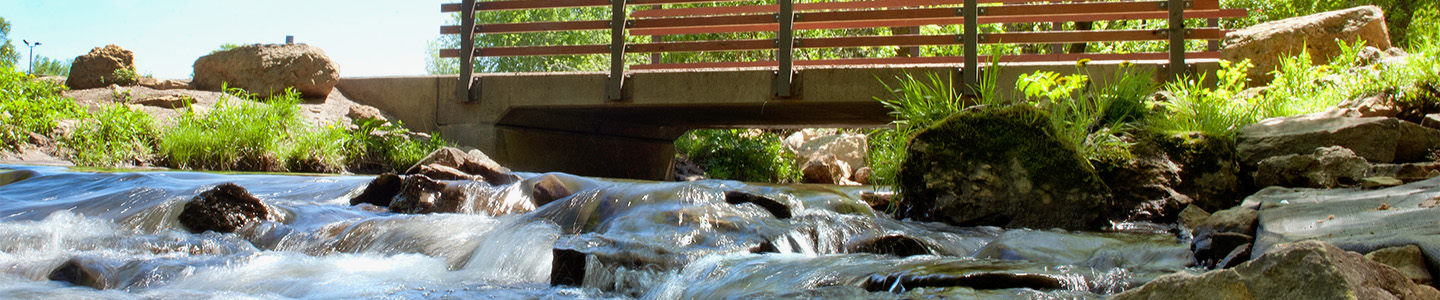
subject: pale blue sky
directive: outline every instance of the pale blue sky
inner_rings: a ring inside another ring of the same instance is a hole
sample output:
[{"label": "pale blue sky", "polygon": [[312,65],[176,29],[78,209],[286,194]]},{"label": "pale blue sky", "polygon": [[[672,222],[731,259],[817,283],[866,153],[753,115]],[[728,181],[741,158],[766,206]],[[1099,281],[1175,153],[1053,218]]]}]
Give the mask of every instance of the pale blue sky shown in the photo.
[{"label": "pale blue sky", "polygon": [[194,60],[216,49],[222,44],[283,43],[286,35],[294,35],[297,43],[305,43],[322,48],[339,66],[342,77],[424,74],[427,42],[439,36],[438,29],[449,18],[440,12],[441,0],[260,0],[234,1],[200,0],[0,0],[0,15],[13,25],[9,37],[20,52],[22,66],[28,63],[29,49],[20,41],[42,42],[35,50],[35,55],[61,59],[70,59],[88,52],[92,48],[113,43],[136,53],[136,68],[141,74],[150,73],[159,78],[189,78]]}]

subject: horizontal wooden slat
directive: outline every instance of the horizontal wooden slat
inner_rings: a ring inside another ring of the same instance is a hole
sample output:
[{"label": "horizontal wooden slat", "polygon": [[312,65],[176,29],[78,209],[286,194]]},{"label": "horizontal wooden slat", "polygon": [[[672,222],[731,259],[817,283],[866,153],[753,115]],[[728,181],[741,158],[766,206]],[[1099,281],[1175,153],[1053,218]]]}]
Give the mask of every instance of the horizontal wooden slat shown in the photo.
[{"label": "horizontal wooden slat", "polygon": [[[1141,13],[1099,13],[1083,14],[997,17],[993,16],[982,16],[977,19],[978,24],[1047,22],[1070,22],[1124,20],[1162,19],[1168,17],[1167,12],[1145,12]],[[959,17],[942,18],[899,20],[865,21],[809,22],[800,22],[795,25],[796,30],[843,29],[888,27],[904,27],[930,25],[954,25],[963,24],[963,18]],[[643,28],[631,28],[630,34],[639,36],[689,34],[778,31],[778,24],[763,24],[729,25],[701,27]],[[1246,11],[1237,9],[1186,12],[1187,18],[1221,18],[1242,17],[1246,16]]]},{"label": "horizontal wooden slat", "polygon": [[[606,30],[610,29],[608,21],[600,20],[595,20],[591,21],[577,21],[545,22],[519,23],[478,24],[474,33],[478,34],[489,33],[511,33],[532,32],[555,31],[590,30]],[[459,26],[441,26],[441,34],[459,34],[461,30]]]},{"label": "horizontal wooden slat", "polygon": [[[836,66],[859,65],[894,65],[917,64],[938,64],[955,65],[964,63],[964,57],[958,56],[945,56],[941,57],[910,57],[876,58],[835,59],[817,60],[794,60],[795,66]],[[1002,57],[1001,61],[1007,63],[1020,62],[1075,61],[1081,59],[1090,59],[1096,61],[1124,61],[1163,60],[1168,59],[1168,53],[1129,53],[1127,54],[1045,54],[1009,55]],[[745,62],[685,63],[631,65],[630,70],[702,69],[719,68],[776,68],[776,61],[753,61]],[[1221,57],[1220,52],[1187,52],[1186,59],[1217,59]],[[986,62],[990,59],[986,56],[980,56],[979,61]]]},{"label": "horizontal wooden slat", "polygon": [[[1061,43],[1163,40],[1156,30],[1114,30],[1110,31],[1062,31],[989,34],[980,44],[1017,43]],[[799,39],[796,48],[840,48],[941,45],[959,45],[959,35],[895,35],[891,36],[869,36],[814,38]],[[777,48],[771,39],[751,39],[745,40],[698,41],[629,44],[626,52],[637,53],[764,50]],[[610,53],[605,45],[579,45],[575,46],[534,46],[485,48],[478,51],[477,56],[524,56],[602,54]],[[1223,37],[1223,31],[1216,28],[1193,29],[1193,34],[1186,39],[1218,39]],[[455,57],[459,55],[458,50],[442,50],[442,57]]]}]

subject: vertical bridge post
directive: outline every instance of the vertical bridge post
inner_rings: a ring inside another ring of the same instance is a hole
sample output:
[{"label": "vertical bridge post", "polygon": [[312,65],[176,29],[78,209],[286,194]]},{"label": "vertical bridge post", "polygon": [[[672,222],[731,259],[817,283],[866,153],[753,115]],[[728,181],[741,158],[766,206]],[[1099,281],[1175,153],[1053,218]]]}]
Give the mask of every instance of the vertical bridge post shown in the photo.
[{"label": "vertical bridge post", "polygon": [[793,0],[779,0],[779,11],[776,16],[776,20],[779,25],[775,44],[777,48],[776,56],[778,67],[772,89],[775,96],[783,98],[793,96],[792,90],[794,70],[793,66],[794,42],[794,29],[795,15],[793,5]]},{"label": "vertical bridge post", "polygon": [[1188,1],[1180,0],[1168,0],[1166,7],[1169,13],[1168,15],[1169,57],[1169,79],[1176,80],[1180,79],[1185,73],[1188,68],[1185,61],[1185,43],[1186,31],[1184,27],[1184,14],[1185,6]]},{"label": "vertical bridge post", "polygon": [[461,17],[459,63],[459,76],[457,84],[456,97],[463,101],[473,101],[474,99],[470,97],[473,83],[474,55],[474,42],[475,22],[476,0],[463,0],[461,6]]},{"label": "vertical bridge post", "polygon": [[967,91],[967,94],[975,95],[977,91],[972,89],[978,85],[980,76],[978,66],[979,62],[978,57],[978,9],[977,0],[965,0],[963,9],[964,29],[962,40],[965,58],[964,64],[961,75],[964,86],[962,90]]},{"label": "vertical bridge post", "polygon": [[607,100],[615,101],[624,100],[623,90],[625,71],[625,55],[626,47],[625,43],[626,31],[625,33],[627,13],[625,0],[611,0],[612,17],[610,21],[611,39],[609,47],[610,53],[610,72],[606,87],[606,92]]}]

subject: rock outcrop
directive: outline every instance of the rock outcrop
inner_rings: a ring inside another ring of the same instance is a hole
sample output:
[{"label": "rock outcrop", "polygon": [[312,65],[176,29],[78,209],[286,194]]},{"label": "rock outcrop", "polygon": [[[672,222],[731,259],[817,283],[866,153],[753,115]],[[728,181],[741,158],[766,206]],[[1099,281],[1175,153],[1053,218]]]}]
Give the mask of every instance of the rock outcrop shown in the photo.
[{"label": "rock outcrop", "polygon": [[1269,157],[1293,154],[1311,154],[1318,147],[1343,146],[1372,163],[1412,162],[1425,160],[1428,150],[1440,144],[1440,131],[1395,118],[1379,117],[1356,118],[1303,115],[1268,119],[1241,129],[1237,138],[1237,150],[1242,162],[1251,166]]},{"label": "rock outcrop", "polygon": [[1307,53],[1315,64],[1326,64],[1342,50],[1336,42],[1337,38],[1352,45],[1362,42],[1366,45],[1384,49],[1392,48],[1385,22],[1384,12],[1377,6],[1362,6],[1349,9],[1327,12],[1264,23],[1227,33],[1221,58],[1232,61],[1250,60],[1254,66],[1248,71],[1252,84],[1265,85],[1273,78],[1269,73],[1279,67],[1279,57],[1298,55],[1303,51]]},{"label": "rock outcrop", "polygon": [[1254,178],[1257,186],[1271,186],[1325,188],[1331,188],[1354,185],[1367,175],[1371,167],[1367,161],[1348,149],[1340,146],[1316,148],[1314,153],[1303,155],[1291,154],[1272,157],[1260,161]]},{"label": "rock outcrop", "polygon": [[194,64],[194,78],[192,85],[199,89],[217,91],[222,87],[222,83],[228,83],[229,88],[240,88],[259,95],[273,95],[282,93],[288,88],[293,88],[303,95],[311,97],[327,97],[338,82],[339,78],[339,70],[327,55],[319,48],[303,44],[278,45],[272,44],[253,44],[216,52],[199,58]]},{"label": "rock outcrop", "polygon": [[[76,57],[71,66],[70,72],[64,84],[72,90],[77,90],[104,87],[112,84],[126,86],[136,84],[134,53],[115,45],[93,48],[89,53]],[[118,76],[117,71],[123,74],[128,76]]]},{"label": "rock outcrop", "polygon": [[[469,176],[456,178],[446,178],[441,180],[482,180],[493,185],[500,185],[512,183],[519,180],[519,176],[512,174],[510,170],[491,159],[480,150],[473,150],[466,152],[450,147],[444,147],[433,152],[402,173],[406,175],[417,174],[433,175],[438,172],[449,173],[444,171],[453,170]],[[426,169],[432,170],[427,173]],[[445,175],[450,176],[455,174]]]},{"label": "rock outcrop", "polygon": [[201,233],[207,231],[213,231],[221,233],[230,233],[253,223],[270,220],[270,209],[259,199],[250,194],[247,190],[233,183],[224,183],[199,194],[186,203],[178,217],[180,224],[194,233]]},{"label": "rock outcrop", "polygon": [[1306,241],[1291,244],[1234,268],[1211,271],[1200,275],[1181,273],[1164,276],[1135,289],[1129,290],[1112,298],[1118,300],[1141,299],[1153,300],[1170,299],[1411,299],[1440,299],[1440,292],[1431,287],[1414,283],[1394,268],[1369,260],[1357,253],[1347,251],[1323,242]]},{"label": "rock outcrop", "polygon": [[1029,106],[987,107],[981,106],[965,110],[916,135],[909,147],[899,175],[906,207],[901,208],[901,214],[918,220],[939,221],[960,226],[990,225],[1008,227],[1050,228],[1054,227],[1076,230],[1094,230],[1107,225],[1103,217],[1112,207],[1109,190],[1084,159],[1073,149],[1053,138],[1055,129],[1048,123],[1046,113]]},{"label": "rock outcrop", "polygon": [[1386,248],[1367,253],[1365,257],[1372,260],[1395,268],[1414,282],[1418,284],[1426,285],[1430,284],[1433,278],[1428,269],[1421,248],[1415,245],[1401,246]]}]

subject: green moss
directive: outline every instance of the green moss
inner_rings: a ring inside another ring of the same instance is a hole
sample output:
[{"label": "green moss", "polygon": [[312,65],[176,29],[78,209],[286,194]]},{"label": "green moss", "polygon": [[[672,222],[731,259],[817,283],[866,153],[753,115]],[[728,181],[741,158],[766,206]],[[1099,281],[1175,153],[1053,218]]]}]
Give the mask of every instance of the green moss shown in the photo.
[{"label": "green moss", "polygon": [[900,172],[902,187],[917,183],[924,183],[921,170],[932,164],[951,164],[956,162],[940,160],[930,156],[936,154],[952,157],[966,157],[966,160],[1001,162],[1016,159],[1024,169],[1038,172],[1029,174],[1037,184],[1050,183],[1064,183],[1083,184],[1092,182],[1096,178],[1094,169],[1083,163],[1085,159],[1070,145],[1057,141],[1054,137],[1055,130],[1051,124],[1047,113],[1028,105],[1013,105],[999,108],[977,107],[961,112],[918,134],[912,142],[923,141],[928,149],[915,149],[913,143]]}]

